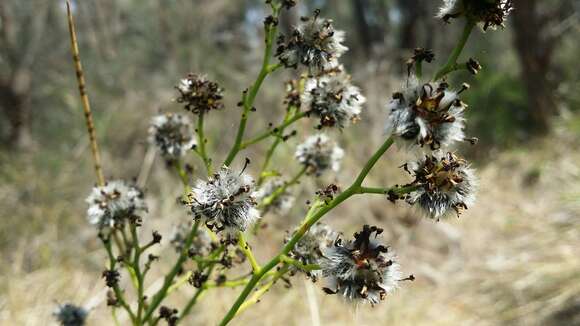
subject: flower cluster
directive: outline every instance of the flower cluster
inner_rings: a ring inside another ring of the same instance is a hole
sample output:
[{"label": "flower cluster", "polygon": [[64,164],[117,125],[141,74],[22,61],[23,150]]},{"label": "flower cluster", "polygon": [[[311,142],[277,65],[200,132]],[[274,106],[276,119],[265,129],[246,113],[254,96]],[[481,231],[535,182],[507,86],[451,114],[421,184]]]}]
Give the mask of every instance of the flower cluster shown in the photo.
[{"label": "flower cluster", "polygon": [[345,127],[349,122],[354,122],[358,119],[363,105],[367,99],[361,94],[360,89],[352,84],[350,75],[347,74],[342,66],[337,69],[320,76],[311,78],[306,81],[304,91],[301,97],[301,101],[304,109],[320,118],[320,127],[332,127],[337,126],[341,128]]},{"label": "flower cluster", "polygon": [[303,165],[308,169],[308,173],[314,174],[318,176],[327,170],[331,169],[336,172],[340,169],[340,163],[344,155],[344,151],[331,139],[325,134],[318,134],[308,137],[303,144],[298,145],[295,155],[299,163]]},{"label": "flower cluster", "polygon": [[116,224],[123,224],[125,219],[139,214],[147,210],[143,192],[136,186],[121,180],[108,181],[104,186],[95,186],[86,200],[89,206],[87,213],[88,220],[91,224],[99,226],[99,228],[108,227],[112,227]]},{"label": "flower cluster", "polygon": [[[280,178],[269,178],[259,189],[253,193],[253,196],[260,204],[271,198],[271,202],[265,203],[264,213],[271,211],[279,215],[284,215],[292,208],[295,198],[288,189],[284,189],[286,182]],[[279,195],[275,193],[283,189]]]},{"label": "flower cluster", "polygon": [[196,145],[196,141],[193,135],[193,130],[190,120],[185,116],[179,114],[167,113],[153,117],[149,128],[150,142],[156,146],[164,157],[168,160],[171,161],[178,159],[183,156]]},{"label": "flower cluster", "polygon": [[[388,247],[379,243],[376,238],[382,231],[382,229],[365,225],[362,231],[354,234],[354,240],[343,241],[338,238],[333,246],[324,251],[321,263],[323,277],[327,279],[330,286],[324,289],[327,294],[339,294],[348,300],[368,302],[374,305],[385,299],[386,295],[391,293],[398,287],[401,276],[399,264],[395,260],[395,256]],[[374,232],[375,236],[371,239]]]},{"label": "flower cluster", "polygon": [[183,103],[186,110],[190,111],[195,114],[201,114],[209,112],[209,111],[223,108],[222,97],[223,99],[223,90],[216,82],[208,81],[205,77],[192,74],[190,74],[184,79],[182,79],[176,88],[181,95],[175,100],[179,103]]},{"label": "flower cluster", "polygon": [[247,174],[243,172],[236,172],[227,167],[222,167],[218,172],[206,181],[198,181],[192,189],[189,200],[191,210],[196,218],[203,217],[207,226],[211,229],[218,231],[225,230],[229,232],[236,231],[244,231],[260,217],[259,211],[255,207],[257,203],[252,195],[252,189],[254,185],[254,180]]},{"label": "flower cluster", "polygon": [[279,59],[281,63],[288,67],[292,67],[296,68],[299,64],[305,65],[313,75],[317,75],[331,69],[335,68],[338,64],[337,60],[347,49],[342,43],[344,40],[344,32],[336,30],[334,28],[332,20],[319,17],[319,11],[316,11],[312,17],[303,17],[300,24],[294,29],[289,37],[281,36],[278,41],[278,47],[276,55]]},{"label": "flower cluster", "polygon": [[463,16],[472,21],[479,23],[484,31],[491,27],[493,29],[504,26],[504,22],[513,8],[513,0],[445,0],[437,16],[447,22],[451,19]]},{"label": "flower cluster", "polygon": [[387,134],[391,134],[398,140],[410,147],[418,146],[422,147],[426,145],[432,150],[448,146],[457,141],[465,141],[464,128],[465,120],[463,114],[467,106],[459,99],[459,95],[469,87],[465,83],[459,91],[448,90],[448,84],[444,82],[438,84],[432,83],[421,84],[416,78],[410,77],[403,91],[394,93],[387,105],[388,115],[385,130]]},{"label": "flower cluster", "polygon": [[[318,223],[309,229],[309,230],[295,246],[288,255],[294,259],[305,265],[314,264],[318,264],[323,256],[323,252],[333,245],[334,241],[338,239],[339,234],[327,225],[322,223]],[[315,282],[320,275],[321,275],[320,270],[315,270],[307,273]]]},{"label": "flower cluster", "polygon": [[439,219],[448,215],[453,211],[459,215],[461,210],[466,209],[473,204],[478,183],[477,179],[473,170],[465,160],[452,153],[433,153],[432,155],[428,155],[416,162],[406,164],[406,169],[413,175],[415,179],[412,184],[417,186],[417,190],[413,191],[407,198],[408,202],[413,205],[417,204],[420,209],[429,217],[435,219]]},{"label": "flower cluster", "polygon": [[59,305],[53,314],[58,322],[62,326],[84,326],[88,315],[88,311],[81,307],[68,303]]}]

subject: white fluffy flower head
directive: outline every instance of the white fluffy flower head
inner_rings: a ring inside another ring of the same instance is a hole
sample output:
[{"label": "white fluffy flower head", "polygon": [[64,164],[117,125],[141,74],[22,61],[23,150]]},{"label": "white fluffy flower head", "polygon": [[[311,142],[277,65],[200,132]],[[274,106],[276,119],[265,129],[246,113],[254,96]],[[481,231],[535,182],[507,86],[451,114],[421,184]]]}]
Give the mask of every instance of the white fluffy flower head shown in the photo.
[{"label": "white fluffy flower head", "polygon": [[125,219],[133,215],[137,215],[148,210],[144,200],[144,195],[142,191],[134,185],[128,183],[122,180],[108,181],[104,186],[95,186],[86,200],[89,206],[87,212],[88,221],[92,224],[101,227],[111,227],[118,223],[123,223]]},{"label": "white fluffy flower head", "polygon": [[413,184],[418,186],[418,189],[408,195],[407,200],[411,205],[417,205],[426,216],[435,219],[439,219],[447,216],[454,212],[459,215],[462,210],[466,209],[475,202],[475,195],[478,185],[478,181],[474,171],[465,160],[452,153],[434,153],[416,162],[410,163],[406,165],[406,169],[415,177]]},{"label": "white fluffy flower head", "polygon": [[[373,305],[381,302],[388,295],[398,288],[401,277],[400,267],[388,246],[384,246],[375,239],[381,233],[382,229],[365,225],[362,231],[354,234],[354,240],[343,241],[337,240],[334,245],[325,251],[321,262],[322,274],[329,282],[329,287],[323,289],[329,294],[339,294],[349,301],[358,302],[367,302]],[[375,236],[371,239],[374,232]]]},{"label": "white fluffy flower head", "polygon": [[337,127],[342,128],[352,122],[356,122],[359,118],[363,105],[367,99],[361,94],[360,89],[351,83],[351,77],[343,71],[342,66],[339,69],[318,77],[311,78],[306,81],[304,92],[302,93],[301,100],[304,109],[319,118],[321,127]]},{"label": "white fluffy flower head", "polygon": [[[269,204],[265,206],[264,211],[266,213],[271,211],[279,215],[283,215],[287,213],[292,207],[296,198],[287,190],[289,189],[284,189],[284,191],[273,199]],[[252,194],[258,203],[262,203],[275,193],[279,189],[280,189],[285,185],[285,181],[280,178],[270,178],[256,191]]]},{"label": "white fluffy flower head", "polygon": [[192,147],[196,145],[196,141],[194,137],[193,130],[190,120],[187,117],[180,114],[168,113],[153,117],[149,128],[150,142],[155,145],[164,157],[169,160],[175,160],[185,155]]},{"label": "white fluffy flower head", "polygon": [[300,23],[292,32],[291,36],[286,38],[282,37],[278,40],[278,47],[276,55],[283,64],[287,67],[297,67],[299,63],[307,66],[311,74],[317,75],[325,71],[335,68],[338,64],[337,59],[348,49],[342,43],[344,40],[344,32],[334,29],[332,20],[319,17],[319,11],[316,11],[312,17],[303,17]]},{"label": "white fluffy flower head", "polygon": [[482,29],[485,31],[490,28],[495,29],[498,27],[503,27],[508,15],[513,9],[513,0],[444,0],[442,5],[437,15],[437,17],[442,19],[447,22],[448,22],[452,19],[465,16],[469,19],[479,23]]},{"label": "white fluffy flower head", "polygon": [[252,189],[254,185],[254,181],[251,176],[243,172],[236,172],[227,167],[222,167],[217,173],[210,177],[208,181],[198,181],[192,189],[189,204],[193,213],[196,218],[204,218],[207,226],[217,231],[225,230],[229,232],[240,231],[244,231],[261,216],[256,208],[256,202],[252,195]]},{"label": "white fluffy flower head", "polygon": [[330,138],[325,134],[317,134],[307,138],[305,142],[297,146],[295,156],[300,164],[304,165],[308,170],[309,173],[313,173],[320,176],[326,170],[331,169],[336,172],[340,169],[340,163],[344,155],[344,151]]},{"label": "white fluffy flower head", "polygon": [[432,83],[420,84],[415,78],[411,77],[403,91],[393,94],[393,98],[387,104],[388,115],[385,127],[385,133],[395,136],[395,140],[410,148],[423,148],[427,146],[430,150],[434,150],[451,145],[455,142],[466,140],[464,132],[465,124],[464,112],[467,107],[459,98],[460,93],[469,88],[466,83],[459,91],[450,91],[447,84],[443,82],[438,84]]}]

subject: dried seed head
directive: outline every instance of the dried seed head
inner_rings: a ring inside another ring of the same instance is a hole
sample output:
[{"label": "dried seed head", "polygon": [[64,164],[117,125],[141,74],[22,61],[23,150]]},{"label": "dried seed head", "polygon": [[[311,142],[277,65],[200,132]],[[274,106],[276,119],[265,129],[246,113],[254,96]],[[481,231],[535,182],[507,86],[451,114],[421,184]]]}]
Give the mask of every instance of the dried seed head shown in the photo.
[{"label": "dried seed head", "polygon": [[191,210],[196,218],[204,218],[207,226],[215,230],[220,231],[225,229],[230,233],[233,231],[245,231],[247,227],[256,221],[261,216],[256,208],[256,202],[251,193],[254,185],[254,181],[247,173],[233,171],[229,168],[224,166],[214,175],[206,181],[198,181],[196,185],[192,188],[189,204]]},{"label": "dried seed head", "polygon": [[223,90],[216,82],[208,81],[205,77],[192,74],[189,74],[186,78],[181,80],[179,84],[175,87],[179,91],[180,95],[176,100],[179,103],[183,103],[186,110],[190,111],[195,114],[207,113],[209,111],[223,108],[222,97],[223,99]]},{"label": "dried seed head", "polygon": [[281,36],[278,41],[278,47],[276,55],[279,59],[281,63],[288,67],[296,68],[300,64],[306,66],[311,74],[316,75],[320,74],[325,71],[333,69],[337,66],[337,60],[347,49],[342,43],[344,40],[344,32],[335,30],[333,25],[333,21],[329,19],[325,19],[318,16],[319,12],[317,10],[312,17],[303,17],[301,22],[292,32],[288,37]]},{"label": "dried seed head", "polygon": [[[282,193],[274,198],[271,202],[266,205],[264,209],[264,213],[271,212],[279,215],[283,215],[287,213],[292,207],[294,203],[295,197],[286,188]],[[259,189],[252,194],[258,203],[261,203],[268,198],[274,194],[277,190],[282,188],[286,183],[283,179],[279,178],[271,178],[263,184]]]},{"label": "dried seed head", "polygon": [[305,142],[297,146],[297,149],[295,155],[299,163],[307,167],[309,173],[313,173],[318,176],[322,174],[325,170],[331,169],[336,172],[340,169],[340,162],[344,155],[344,151],[331,139],[325,134],[317,134],[307,138]]},{"label": "dried seed head", "polygon": [[91,193],[86,200],[89,206],[87,212],[88,222],[101,228],[108,227],[112,227],[116,224],[123,224],[127,218],[146,212],[147,208],[145,203],[143,191],[133,185],[121,180],[108,181],[104,186],[97,186],[93,188]]},{"label": "dried seed head", "polygon": [[[354,234],[354,240],[343,241],[340,239],[336,241],[333,246],[324,251],[321,263],[323,277],[329,281],[329,287],[324,290],[329,294],[340,294],[348,300],[356,302],[368,302],[374,305],[385,299],[386,295],[391,293],[398,287],[401,280],[401,272],[395,256],[388,247],[379,243],[376,238],[383,230],[365,225],[362,231]],[[371,239],[374,232],[375,236]]]},{"label": "dried seed head", "polygon": [[56,319],[61,326],[84,326],[88,315],[88,311],[81,307],[72,304],[66,303],[68,304],[59,304],[53,314]]},{"label": "dried seed head", "polygon": [[359,119],[359,115],[366,100],[366,98],[361,94],[360,89],[351,83],[351,77],[341,68],[319,77],[314,77],[307,80],[301,98],[304,109],[319,118],[321,127],[334,127],[343,128],[351,122],[355,122]]},{"label": "dried seed head", "polygon": [[482,68],[481,64],[476,60],[474,58],[470,58],[466,64],[466,66],[469,72],[474,75],[477,75]]},{"label": "dried seed head", "polygon": [[[289,254],[290,257],[297,260],[306,265],[311,264],[319,264],[324,251],[331,247],[339,235],[338,233],[333,230],[327,224],[318,223],[309,229],[309,230],[294,247]],[[320,270],[309,271],[308,274],[315,282],[321,275]],[[291,238],[287,237],[286,242]]]},{"label": "dried seed head", "polygon": [[417,205],[426,216],[434,219],[438,219],[450,215],[450,213],[455,212],[459,215],[462,210],[466,209],[474,203],[478,182],[474,171],[465,160],[451,153],[434,153],[416,162],[410,163],[406,165],[407,169],[415,178],[412,184],[419,186],[417,190],[409,194],[406,201],[413,205]]},{"label": "dried seed head", "polygon": [[[188,249],[188,254],[191,256],[206,256],[211,252],[212,248],[212,240],[208,232],[205,228],[200,227],[197,231],[189,248]],[[192,223],[182,223],[175,226],[170,237],[170,243],[178,253],[182,252],[186,243],[186,239],[192,229]]]},{"label": "dried seed head", "polygon": [[300,108],[301,104],[300,80],[291,80],[287,82],[286,81],[285,87],[286,85],[286,95],[284,100],[284,104],[285,104],[289,107],[293,107]]},{"label": "dried seed head", "polygon": [[171,161],[181,158],[183,156],[197,144],[193,134],[193,129],[190,120],[185,116],[179,114],[167,113],[153,117],[149,130],[149,141],[156,146],[164,158]]},{"label": "dried seed head", "polygon": [[445,0],[437,16],[447,22],[454,18],[464,16],[473,21],[478,22],[483,30],[485,31],[489,28],[495,29],[498,27],[504,27],[504,23],[508,15],[513,9],[513,0]]},{"label": "dried seed head", "polygon": [[394,136],[397,141],[411,148],[428,146],[431,151],[448,146],[457,141],[465,140],[464,130],[465,124],[464,111],[468,106],[459,99],[459,94],[467,88],[463,88],[458,91],[447,90],[448,85],[444,83],[437,84],[433,83],[419,84],[416,78],[410,77],[402,93],[395,93],[387,105],[388,115],[385,127],[385,132]]}]

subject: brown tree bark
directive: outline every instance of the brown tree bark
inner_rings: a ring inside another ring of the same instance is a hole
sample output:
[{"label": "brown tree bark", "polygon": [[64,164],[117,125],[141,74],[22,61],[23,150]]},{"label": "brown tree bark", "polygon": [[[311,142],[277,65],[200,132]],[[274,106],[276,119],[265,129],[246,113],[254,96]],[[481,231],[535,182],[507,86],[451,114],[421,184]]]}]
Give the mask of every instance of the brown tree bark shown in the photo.
[{"label": "brown tree bark", "polygon": [[[544,3],[537,0],[515,0],[512,18],[515,36],[514,43],[519,59],[521,71],[521,77],[527,93],[529,119],[532,125],[532,131],[540,135],[548,132],[550,128],[550,120],[557,112],[557,106],[553,95],[558,83],[549,79],[550,72],[553,68],[553,53],[562,35],[552,35],[549,30],[550,24],[560,21],[566,16],[571,5],[570,1],[563,1],[557,5]],[[541,5],[546,5],[550,8],[541,8]]]}]

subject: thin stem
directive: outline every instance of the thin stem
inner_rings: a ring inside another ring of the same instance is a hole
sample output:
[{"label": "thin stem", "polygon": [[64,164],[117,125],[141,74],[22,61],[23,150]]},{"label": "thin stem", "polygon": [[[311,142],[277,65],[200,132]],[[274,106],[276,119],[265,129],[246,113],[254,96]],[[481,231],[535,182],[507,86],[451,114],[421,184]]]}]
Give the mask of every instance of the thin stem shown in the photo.
[{"label": "thin stem", "polygon": [[307,168],[305,167],[304,167],[289,181],[285,183],[277,189],[270,195],[263,200],[260,204],[260,208],[268,207],[270,205],[281,195],[291,186],[292,186],[298,183],[300,179],[306,172]]},{"label": "thin stem", "polygon": [[283,256],[286,256],[294,247],[299,240],[305,235],[307,231],[327,213],[355,194],[360,193],[361,185],[364,180],[382,155],[388,150],[393,143],[393,140],[390,136],[382,145],[371,157],[367,162],[351,186],[334,198],[324,206],[314,212],[309,212],[308,217],[303,222],[292,237],[282,249],[281,252],[274,257],[260,269],[259,273],[254,274],[244,289],[240,294],[228,312],[224,317],[220,323],[221,326],[227,325],[235,316],[239,309],[256,285],[265,274],[280,263]]},{"label": "thin stem", "polygon": [[203,161],[207,171],[207,174],[210,175],[212,174],[211,160],[208,158],[206,150],[206,139],[204,133],[204,114],[202,110],[199,115],[197,123],[198,148],[198,153]]},{"label": "thin stem", "polygon": [[260,266],[256,260],[250,247],[247,243],[247,242],[243,233],[244,232],[239,232],[238,237],[238,243],[239,247],[242,252],[246,257],[250,263],[254,274],[256,274],[260,272]]},{"label": "thin stem", "polygon": [[254,293],[250,298],[241,305],[239,309],[236,313],[236,315],[242,312],[247,309],[254,304],[256,304],[263,295],[281,278],[287,273],[289,269],[288,265],[283,266],[272,278],[273,279],[269,281],[257,290]]},{"label": "thin stem", "polygon": [[166,296],[167,292],[173,281],[176,275],[180,272],[181,268],[187,257],[187,254],[193,240],[197,233],[200,223],[198,219],[192,227],[192,228],[186,239],[185,243],[181,252],[175,264],[169,273],[165,276],[163,285],[161,289],[154,295],[150,305],[146,310],[143,320],[148,321],[151,317],[156,308],[158,307]]},{"label": "thin stem", "polygon": [[434,82],[442,78],[447,74],[452,71],[454,67],[457,63],[457,61],[467,42],[472,31],[476,24],[474,21],[467,19],[466,23],[461,36],[457,44],[453,50],[446,64],[438,70],[433,79]]},{"label": "thin stem", "polygon": [[96,135],[91,108],[86,89],[84,74],[82,67],[74,22],[70,6],[70,2],[67,0],[66,4],[67,10],[67,16],[71,45],[72,56],[73,58],[79,91],[84,112],[87,130],[88,131],[95,172],[97,177],[98,186],[105,186],[105,179],[103,173],[99,149],[96,137]]},{"label": "thin stem", "polygon": [[361,194],[375,194],[386,195],[391,193],[393,194],[400,195],[404,194],[409,193],[415,190],[420,186],[416,185],[407,185],[405,186],[396,186],[389,188],[364,187],[360,187],[358,193]]},{"label": "thin stem", "polygon": [[[118,284],[114,284],[112,287],[113,291],[115,294],[115,298],[118,303],[128,314],[133,324],[136,324],[136,317],[130,307],[127,303],[120,288]],[[105,239],[101,238],[104,246],[107,252],[109,260],[109,270],[115,270],[116,264],[116,260],[113,254],[110,239]]]},{"label": "thin stem", "polygon": [[291,119],[286,120],[280,125],[270,130],[263,132],[259,135],[249,140],[244,142],[240,147],[240,149],[244,149],[251,145],[255,144],[271,136],[277,136],[281,137],[280,135],[283,130],[295,122],[307,116],[307,112],[299,112],[290,118]]},{"label": "thin stem", "polygon": [[[260,172],[257,184],[259,186],[262,184],[266,177],[266,172],[268,168],[272,158],[278,146],[282,141],[282,136],[286,126],[278,126],[278,131],[275,135],[275,138],[267,152]],[[294,113],[298,108],[294,107],[289,107],[286,111],[283,122],[285,123],[290,120]]]},{"label": "thin stem", "polygon": [[310,271],[322,269],[321,268],[318,264],[304,264],[301,262],[285,255],[284,255],[282,256],[281,257],[281,261],[288,264],[292,265],[304,271]]},{"label": "thin stem", "polygon": [[137,290],[138,294],[137,299],[138,303],[137,314],[137,321],[141,323],[141,319],[144,305],[144,290],[143,281],[144,283],[143,275],[140,270],[140,259],[141,253],[136,226],[135,223],[131,223],[131,233],[133,241],[134,255],[132,265],[137,281]]},{"label": "thin stem", "polygon": [[[272,54],[278,27],[274,24],[269,24],[266,28],[266,36],[265,40],[266,44],[265,48],[263,61],[261,69],[256,80],[249,89],[247,94],[243,98],[243,110],[238,130],[234,144],[229,153],[223,165],[229,166],[233,161],[238,153],[241,149],[242,142],[247,124],[248,116],[254,104],[255,99],[265,78],[272,72],[282,66],[278,64],[273,65],[269,65]],[[279,8],[273,6],[273,17],[277,18],[279,12]]]}]

